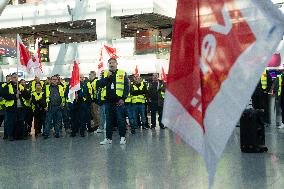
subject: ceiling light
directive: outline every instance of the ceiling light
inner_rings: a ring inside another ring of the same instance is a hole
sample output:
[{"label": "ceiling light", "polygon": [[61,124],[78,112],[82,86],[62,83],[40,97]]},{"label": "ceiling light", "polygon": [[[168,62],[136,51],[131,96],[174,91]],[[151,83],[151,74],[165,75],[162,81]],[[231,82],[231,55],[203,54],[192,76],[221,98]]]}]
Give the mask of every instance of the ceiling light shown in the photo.
[{"label": "ceiling light", "polygon": [[128,27],[126,23],[124,27],[126,30]]},{"label": "ceiling light", "polygon": [[53,35],[56,33],[53,31],[52,34]]},{"label": "ceiling light", "polygon": [[73,26],[73,22],[72,22],[68,25]]},{"label": "ceiling light", "polygon": [[35,30],[35,27],[32,27],[32,30]]},{"label": "ceiling light", "polygon": [[137,30],[137,33],[139,33],[139,30]]},{"label": "ceiling light", "polygon": [[72,39],[71,35],[69,38],[70,39]]}]

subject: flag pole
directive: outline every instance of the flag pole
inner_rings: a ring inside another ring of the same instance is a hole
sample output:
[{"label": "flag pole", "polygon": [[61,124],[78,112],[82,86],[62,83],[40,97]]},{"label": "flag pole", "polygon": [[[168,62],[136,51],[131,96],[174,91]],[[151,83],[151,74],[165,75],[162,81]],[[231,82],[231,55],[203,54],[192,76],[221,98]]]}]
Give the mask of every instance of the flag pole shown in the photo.
[{"label": "flag pole", "polygon": [[[19,70],[18,66],[19,68],[20,54],[19,39],[19,34],[17,34],[17,54],[16,69],[17,76],[18,78],[18,73],[19,71],[18,68]],[[18,90],[18,86],[19,88],[18,84],[19,86],[18,80],[17,78],[17,92]]]}]

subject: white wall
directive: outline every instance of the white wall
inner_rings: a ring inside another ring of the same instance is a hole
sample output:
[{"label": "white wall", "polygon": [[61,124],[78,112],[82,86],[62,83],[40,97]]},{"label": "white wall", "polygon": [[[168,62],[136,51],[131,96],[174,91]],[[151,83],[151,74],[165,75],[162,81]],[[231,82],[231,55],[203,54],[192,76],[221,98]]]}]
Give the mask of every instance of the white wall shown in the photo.
[{"label": "white wall", "polygon": [[36,25],[71,21],[72,17],[69,15],[67,5],[69,5],[73,10],[74,15],[73,19],[76,20],[94,19],[96,11],[96,0],[86,0],[82,1],[78,0],[48,0],[38,3],[25,4],[17,5],[8,5],[4,10],[0,18],[0,28],[10,28],[15,27]]},{"label": "white wall", "polygon": [[112,0],[111,9],[111,15],[112,17],[117,16],[121,16],[138,14],[149,13],[156,13],[175,18],[175,16],[177,1],[175,0],[142,0],[144,1],[138,0]]}]

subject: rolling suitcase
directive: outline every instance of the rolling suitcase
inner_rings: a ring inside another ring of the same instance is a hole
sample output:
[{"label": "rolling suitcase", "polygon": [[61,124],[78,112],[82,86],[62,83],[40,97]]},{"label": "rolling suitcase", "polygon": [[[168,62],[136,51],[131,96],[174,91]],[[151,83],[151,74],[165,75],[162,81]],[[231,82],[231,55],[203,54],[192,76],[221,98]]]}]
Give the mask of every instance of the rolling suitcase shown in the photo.
[{"label": "rolling suitcase", "polygon": [[244,111],[240,120],[240,143],[241,151],[247,153],[258,153],[267,152],[268,150],[266,146],[265,145],[265,130],[263,122],[264,113],[263,110],[248,109]]}]

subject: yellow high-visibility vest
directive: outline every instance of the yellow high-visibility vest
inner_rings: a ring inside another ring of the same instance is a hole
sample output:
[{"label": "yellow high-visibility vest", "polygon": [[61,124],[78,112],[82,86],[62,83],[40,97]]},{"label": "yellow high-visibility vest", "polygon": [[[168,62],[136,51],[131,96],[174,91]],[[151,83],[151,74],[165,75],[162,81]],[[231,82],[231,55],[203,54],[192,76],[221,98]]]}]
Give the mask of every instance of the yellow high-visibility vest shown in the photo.
[{"label": "yellow high-visibility vest", "polygon": [[[31,84],[31,92],[33,92],[37,89],[35,89],[35,84],[37,83],[34,79]],[[44,85],[44,82],[43,81],[39,81],[39,82],[43,88]]]},{"label": "yellow high-visibility vest", "polygon": [[267,88],[267,75],[266,71],[264,71],[261,77],[261,85],[263,90],[266,90]]},{"label": "yellow high-visibility vest", "polygon": [[[135,103],[133,104],[138,103],[145,103],[146,99],[145,95],[140,95],[134,96],[133,94],[132,99],[132,103]],[[144,86],[144,82],[141,82],[141,86],[140,84],[139,88],[135,85],[133,85],[133,89],[134,91],[141,90],[142,90]]]},{"label": "yellow high-visibility vest", "polygon": [[[33,96],[34,96],[36,101],[40,101],[38,100],[42,99],[44,93],[42,92],[41,91],[39,95],[38,96],[37,92],[33,92],[32,95]],[[35,108],[35,106],[33,103],[32,105],[32,109],[34,112]]]},{"label": "yellow high-visibility vest", "polygon": [[[124,78],[126,73],[124,72],[126,71],[121,70],[117,70],[116,77],[116,95],[120,97],[124,96],[123,95],[124,87]],[[107,70],[105,71],[104,72],[104,78],[106,78],[108,74],[109,71]]]},{"label": "yellow high-visibility vest", "polygon": [[[64,90],[62,86],[60,85],[58,85],[59,94],[62,100],[61,104],[62,102],[63,106],[65,102],[64,94]],[[47,108],[50,101],[50,85],[46,85],[46,100]]]}]

